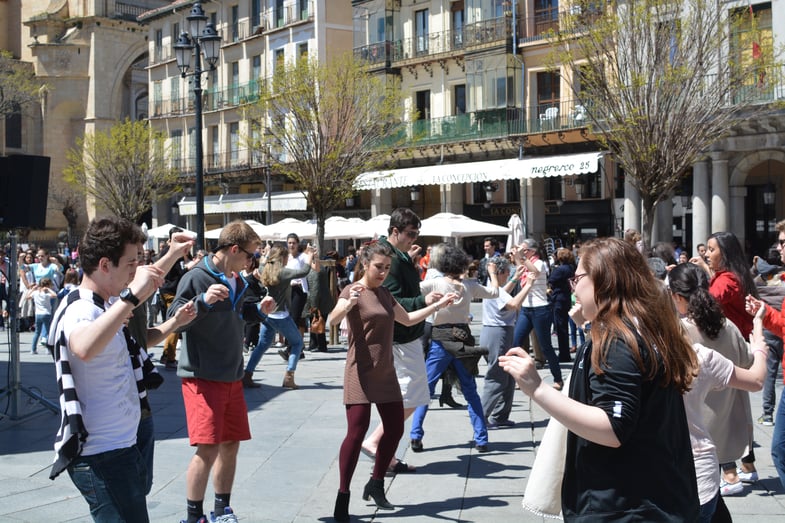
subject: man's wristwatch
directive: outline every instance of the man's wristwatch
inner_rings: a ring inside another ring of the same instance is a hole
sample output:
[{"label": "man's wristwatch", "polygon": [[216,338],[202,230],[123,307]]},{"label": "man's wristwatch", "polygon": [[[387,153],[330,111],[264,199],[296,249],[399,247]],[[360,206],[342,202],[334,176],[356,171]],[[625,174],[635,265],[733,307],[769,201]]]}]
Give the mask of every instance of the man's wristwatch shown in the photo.
[{"label": "man's wristwatch", "polygon": [[139,300],[133,293],[130,288],[125,288],[119,293],[119,298],[124,301],[128,302],[135,306],[135,307],[139,305]]}]

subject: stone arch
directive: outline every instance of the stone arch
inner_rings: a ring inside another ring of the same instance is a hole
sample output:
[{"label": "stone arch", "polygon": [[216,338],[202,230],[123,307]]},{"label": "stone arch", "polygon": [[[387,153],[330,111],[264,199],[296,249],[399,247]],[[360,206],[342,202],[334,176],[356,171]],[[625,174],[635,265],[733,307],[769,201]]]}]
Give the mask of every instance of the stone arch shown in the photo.
[{"label": "stone arch", "polygon": [[147,60],[148,53],[147,42],[143,40],[137,44],[129,47],[123,54],[118,61],[117,73],[111,89],[111,99],[112,117],[115,121],[124,118],[123,107],[127,108],[128,116],[134,111],[130,104],[139,97],[139,93],[130,88],[126,85],[129,75],[133,74],[133,66],[143,60]]},{"label": "stone arch", "polygon": [[741,186],[745,185],[749,174],[754,167],[768,160],[773,160],[785,164],[785,150],[771,149],[763,149],[746,154],[733,168],[730,177],[730,186]]}]

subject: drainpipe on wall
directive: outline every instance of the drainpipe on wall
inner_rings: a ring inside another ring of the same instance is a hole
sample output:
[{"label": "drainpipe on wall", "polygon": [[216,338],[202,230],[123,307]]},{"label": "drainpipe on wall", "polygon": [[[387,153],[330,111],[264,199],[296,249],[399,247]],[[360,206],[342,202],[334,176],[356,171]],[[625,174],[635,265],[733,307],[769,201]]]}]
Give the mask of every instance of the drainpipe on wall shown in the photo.
[{"label": "drainpipe on wall", "polygon": [[[521,64],[521,111],[525,106],[525,64],[522,58],[518,56],[517,49],[517,0],[512,0],[512,51],[514,59]],[[528,196],[527,187],[527,180],[521,177],[519,190],[520,198],[520,205],[523,237],[528,237],[528,224],[527,201]],[[518,159],[522,160],[524,156],[524,151],[523,142],[519,143]]]}]

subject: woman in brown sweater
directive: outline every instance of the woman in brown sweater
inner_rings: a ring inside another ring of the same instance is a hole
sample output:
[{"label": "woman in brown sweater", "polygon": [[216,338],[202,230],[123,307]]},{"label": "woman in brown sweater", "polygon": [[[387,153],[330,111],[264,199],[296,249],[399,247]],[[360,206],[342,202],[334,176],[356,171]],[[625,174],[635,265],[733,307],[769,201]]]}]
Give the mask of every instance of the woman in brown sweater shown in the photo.
[{"label": "woman in brown sweater", "polygon": [[387,500],[384,491],[384,476],[403,432],[404,423],[402,398],[393,363],[392,349],[394,320],[406,326],[420,322],[439,309],[452,303],[458,296],[453,293],[445,294],[438,302],[414,312],[408,312],[396,302],[389,290],[382,286],[391,266],[391,252],[385,244],[375,243],[365,248],[359,261],[365,271],[361,279],[343,290],[328,320],[331,325],[339,324],[345,316],[349,327],[349,340],[344,379],[344,398],[348,428],[339,453],[340,483],[334,511],[335,520],[341,522],[349,521],[348,507],[350,483],[360,454],[362,442],[370,421],[371,403],[375,403],[384,427],[384,435],[380,441],[371,478],[364,488],[363,499],[368,500],[372,496],[378,508],[395,509]]}]

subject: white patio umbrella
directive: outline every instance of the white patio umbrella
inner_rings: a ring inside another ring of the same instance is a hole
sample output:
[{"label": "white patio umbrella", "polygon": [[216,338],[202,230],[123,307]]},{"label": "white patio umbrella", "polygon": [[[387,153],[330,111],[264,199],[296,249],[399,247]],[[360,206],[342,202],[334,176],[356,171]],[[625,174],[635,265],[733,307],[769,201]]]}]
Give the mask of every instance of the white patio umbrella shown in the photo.
[{"label": "white patio umbrella", "polygon": [[509,228],[469,218],[463,215],[458,215],[450,213],[439,213],[422,221],[420,232],[420,236],[435,236],[459,238],[474,236],[510,234]]},{"label": "white patio umbrella", "polygon": [[333,216],[325,220],[325,240],[334,240],[362,238],[365,230],[366,221],[356,217],[348,218],[340,216]]},{"label": "white patio umbrella", "polygon": [[356,237],[359,238],[376,238],[380,236],[388,234],[388,230],[390,218],[390,215],[386,214],[379,214],[366,221],[362,229],[358,229]]},{"label": "white patio umbrella", "polygon": [[[179,227],[170,223],[166,223],[166,224],[151,228],[147,232],[148,238],[164,238],[168,239],[169,235],[169,230],[174,227]],[[183,230],[186,232],[193,232],[186,229]]]},{"label": "white patio umbrella", "polygon": [[521,219],[518,214],[512,214],[507,225],[510,229],[507,240],[506,251],[510,253],[513,247],[521,244],[524,240],[523,229],[523,224]]},{"label": "white patio umbrella", "polygon": [[[261,238],[264,233],[266,226],[255,220],[249,219],[244,222],[249,225]],[[224,227],[220,227],[222,228],[213,229],[205,233],[205,239],[218,239]]]},{"label": "white patio umbrella", "polygon": [[316,237],[316,224],[314,220],[306,221],[301,221],[294,218],[286,218],[267,226],[265,226],[260,235],[261,240],[271,240],[276,241],[285,240],[288,234],[293,233],[297,234],[300,239],[312,239]]}]

